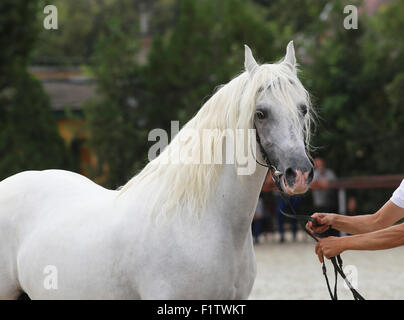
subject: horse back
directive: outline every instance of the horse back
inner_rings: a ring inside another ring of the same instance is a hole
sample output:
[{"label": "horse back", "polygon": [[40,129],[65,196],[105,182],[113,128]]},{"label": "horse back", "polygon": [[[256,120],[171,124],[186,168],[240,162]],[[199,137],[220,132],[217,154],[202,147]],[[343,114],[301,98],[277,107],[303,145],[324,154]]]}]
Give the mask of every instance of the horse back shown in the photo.
[{"label": "horse back", "polygon": [[0,182],[0,228],[11,223],[18,225],[20,229],[26,224],[29,228],[33,228],[38,220],[46,218],[45,215],[56,215],[64,209],[68,207],[72,207],[92,201],[96,203],[96,199],[107,199],[114,195],[114,191],[108,190],[100,186],[83,176],[72,172],[61,170],[45,170],[43,171],[25,171],[12,176]]}]

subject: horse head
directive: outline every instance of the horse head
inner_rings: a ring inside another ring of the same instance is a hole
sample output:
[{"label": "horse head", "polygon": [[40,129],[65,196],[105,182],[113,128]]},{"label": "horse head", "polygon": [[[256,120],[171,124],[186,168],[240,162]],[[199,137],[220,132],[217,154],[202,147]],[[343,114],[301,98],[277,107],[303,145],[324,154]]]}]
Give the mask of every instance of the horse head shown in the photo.
[{"label": "horse head", "polygon": [[286,194],[296,194],[306,192],[313,177],[313,167],[308,156],[308,149],[310,134],[310,127],[313,112],[311,107],[309,95],[298,78],[293,42],[288,43],[285,58],[278,63],[258,65],[249,47],[245,45],[245,68],[251,82],[261,84],[255,95],[255,113],[252,120],[256,130],[258,147],[262,154],[262,159],[267,161],[269,166],[276,169],[280,187]]}]

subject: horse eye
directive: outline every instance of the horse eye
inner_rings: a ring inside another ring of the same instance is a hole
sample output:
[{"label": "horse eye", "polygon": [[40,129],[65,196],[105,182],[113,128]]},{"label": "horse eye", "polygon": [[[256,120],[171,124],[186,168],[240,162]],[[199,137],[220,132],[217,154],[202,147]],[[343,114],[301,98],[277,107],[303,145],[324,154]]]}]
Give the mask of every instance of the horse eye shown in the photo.
[{"label": "horse eye", "polygon": [[260,111],[256,111],[256,114],[259,120],[260,119],[261,120],[265,118],[265,116],[264,112]]}]

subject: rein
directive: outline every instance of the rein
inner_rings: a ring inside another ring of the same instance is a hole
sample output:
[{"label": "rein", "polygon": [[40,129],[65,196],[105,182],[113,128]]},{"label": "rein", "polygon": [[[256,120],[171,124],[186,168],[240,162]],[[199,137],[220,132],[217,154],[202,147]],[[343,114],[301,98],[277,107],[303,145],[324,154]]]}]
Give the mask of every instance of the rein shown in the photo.
[{"label": "rein", "polygon": [[[332,292],[329,280],[327,275],[327,271],[324,257],[323,260],[322,269],[324,277],[326,281],[328,291],[331,299],[334,300],[338,300],[337,292],[338,274],[342,277],[350,290],[353,296],[354,300],[365,300],[363,296],[355,289],[347,278],[343,270],[343,261],[340,254],[336,256],[330,258],[334,268],[335,279],[334,286],[334,292]],[[310,221],[316,226],[318,224],[316,220],[309,216],[305,215],[298,215],[291,204],[289,199],[284,196],[279,186],[275,183],[279,189],[281,197],[292,211],[293,215],[286,213],[280,209],[280,212],[285,216],[297,220],[300,224],[306,233],[314,240],[318,243],[318,239],[309,232],[306,227],[305,222]],[[273,178],[274,182],[276,180]]]},{"label": "rein", "polygon": [[[286,213],[280,209],[281,214],[287,217],[297,220],[300,224],[306,233],[314,240],[318,242],[317,238],[307,230],[306,226],[306,222],[310,221],[316,226],[318,225],[317,221],[310,216],[306,215],[300,215],[296,213],[288,198],[283,194],[282,188],[280,182],[280,178],[283,174],[282,172],[276,169],[277,168],[270,163],[260,143],[258,135],[257,136],[257,141],[259,145],[262,155],[265,161],[268,165],[262,164],[256,159],[255,159],[258,164],[265,167],[269,168],[271,172],[272,179],[275,185],[279,191],[281,197],[285,202],[291,210],[293,214]],[[334,286],[334,292],[332,292],[329,280],[327,275],[327,271],[324,256],[323,259],[322,270],[327,286],[328,290],[331,300],[338,300],[337,292],[338,274],[342,277],[350,290],[353,296],[354,300],[365,300],[363,296],[355,289],[347,278],[343,270],[343,262],[341,257],[342,256],[338,255],[330,258],[334,268],[335,279]]]}]

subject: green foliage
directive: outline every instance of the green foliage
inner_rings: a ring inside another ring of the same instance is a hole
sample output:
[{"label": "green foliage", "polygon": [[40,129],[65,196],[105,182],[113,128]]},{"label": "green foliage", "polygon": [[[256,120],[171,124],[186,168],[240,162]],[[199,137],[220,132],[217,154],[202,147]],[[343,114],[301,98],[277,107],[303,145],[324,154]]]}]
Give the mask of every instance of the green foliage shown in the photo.
[{"label": "green foliage", "polygon": [[327,24],[322,20],[322,15],[326,14],[328,11],[332,2],[328,0],[315,0],[317,1],[307,0],[294,1],[288,0],[279,0],[275,1],[269,0],[254,0],[258,3],[260,3],[268,7],[266,18],[272,23],[276,29],[276,37],[284,41],[284,40],[292,37],[295,39],[303,37],[306,42],[312,34],[317,34],[323,30]]},{"label": "green foliage", "polygon": [[138,47],[134,39],[128,38],[119,22],[115,20],[109,24],[109,30],[101,36],[97,45],[90,70],[97,81],[97,98],[90,102],[85,110],[91,135],[90,142],[98,155],[101,173],[103,163],[108,165],[108,177],[105,185],[115,188],[123,184],[133,175],[134,167],[138,161],[143,160],[146,152],[147,134],[142,125],[139,115],[143,106],[139,105],[138,97],[139,87],[139,69],[136,62]]},{"label": "green foliage", "polygon": [[[59,29],[51,31],[42,29],[39,35],[39,42],[35,54],[35,58],[34,62],[37,64],[60,64],[65,65],[87,63],[94,52],[98,39],[99,35],[107,31],[110,19],[115,17],[119,17],[122,29],[129,33],[132,32],[133,38],[139,34],[133,32],[134,27],[138,25],[139,6],[143,3],[147,3],[147,0],[80,0],[74,1],[56,0],[51,3],[58,8],[58,24]],[[44,13],[41,18],[45,17]]]},{"label": "green foliage", "polygon": [[[381,25],[391,19],[386,13],[374,17],[372,21],[363,14],[360,18],[360,26],[358,30],[346,30],[342,28],[330,28],[331,32],[312,50],[311,55],[313,62],[307,66],[308,71],[309,85],[316,98],[323,120],[317,136],[317,143],[327,148],[325,154],[330,165],[334,167],[340,175],[384,174],[404,171],[403,161],[398,160],[404,156],[396,139],[401,140],[400,128],[404,126],[399,110],[391,101],[395,99],[392,95],[398,95],[397,90],[390,89],[390,100],[385,89],[395,85],[388,85],[401,71],[397,59],[392,55],[391,46],[379,44],[385,42],[384,28],[377,28],[376,21]],[[386,154],[395,153],[396,159],[386,160]],[[340,15],[342,8],[337,6],[332,15]],[[399,14],[393,18],[397,23],[404,19]],[[403,54],[396,46],[397,57]],[[336,25],[342,26],[342,22]],[[387,12],[391,13],[392,8]]]},{"label": "green foliage", "polygon": [[27,73],[20,74],[16,81],[7,88],[7,98],[3,97],[0,106],[0,180],[19,172],[27,170],[41,170],[55,168],[65,168],[70,169],[71,164],[63,140],[58,133],[54,117],[50,108],[49,99],[43,91],[41,84]]},{"label": "green foliage", "polygon": [[270,25],[263,20],[263,13],[254,5],[248,2],[238,0],[218,1],[197,1],[183,0],[179,2],[177,22],[169,32],[154,38],[145,72],[146,89],[150,97],[148,102],[150,114],[154,111],[161,116],[150,124],[165,128],[169,125],[169,120],[179,119],[182,124],[189,119],[201,106],[204,100],[213,93],[213,89],[217,86],[225,83],[243,69],[244,53],[243,43],[252,47],[257,57],[273,58],[279,58],[283,49],[272,45],[275,41]]},{"label": "green foliage", "polygon": [[69,168],[71,164],[62,139],[57,132],[57,126],[51,110],[49,100],[40,83],[29,75],[26,70],[38,30],[37,15],[39,8],[38,1],[6,1],[0,2],[0,43],[1,47],[0,56],[0,180],[21,171],[34,169]]},{"label": "green foliage", "polygon": [[[96,49],[93,71],[99,84],[99,99],[90,106],[93,143],[101,160],[107,163],[110,171],[109,186],[116,186],[125,182],[144,161],[148,146],[146,139],[148,130],[159,127],[169,129],[170,121],[179,119],[182,125],[192,117],[217,86],[227,82],[243,68],[243,44],[249,44],[260,62],[278,59],[283,56],[286,44],[291,39],[295,40],[298,61],[301,65],[303,82],[312,94],[314,103],[319,112],[320,120],[314,143],[318,148],[316,154],[324,157],[331,168],[340,176],[384,174],[404,172],[403,136],[404,118],[401,108],[403,101],[404,55],[402,27],[404,23],[404,1],[400,0],[385,4],[373,17],[360,10],[359,30],[346,30],[343,26],[345,4],[361,6],[363,1],[256,0],[252,1],[231,0],[223,1],[159,0],[154,3],[151,18],[152,44],[146,65],[139,65],[134,58],[138,50],[133,47],[136,31],[131,31],[124,37],[124,23],[120,21],[118,33],[111,33]],[[377,193],[381,196],[360,196],[369,208],[374,208],[387,198],[385,193]]]},{"label": "green foliage", "polygon": [[[398,1],[389,5],[372,17],[362,13],[359,18],[359,28],[355,30],[344,30],[342,20],[346,15],[341,15],[344,3],[335,4],[328,17],[326,32],[318,35],[307,49],[310,61],[304,65],[306,84],[313,96],[321,116],[320,122],[314,144],[320,147],[317,154],[326,158],[328,165],[336,171],[338,176],[357,176],[400,173],[404,172],[404,158],[402,130],[404,129],[404,120],[400,106],[403,96],[402,86],[403,62],[403,37],[400,27],[404,21],[402,13],[403,1]],[[391,190],[374,194],[368,193],[360,196],[360,202],[365,204],[365,210],[373,210],[386,201]]]},{"label": "green foliage", "polygon": [[[148,148],[147,133],[153,128],[170,129],[170,120],[179,120],[183,125],[201,106],[204,99],[211,94],[216,86],[227,82],[239,71],[243,70],[244,43],[250,44],[262,57],[280,57],[280,50],[267,44],[273,42],[273,36],[269,24],[263,22],[262,13],[253,5],[240,0],[232,0],[220,2],[209,0],[200,1],[180,0],[177,7],[170,7],[177,14],[176,23],[160,35],[155,36],[149,54],[147,65],[139,66],[134,59],[137,51],[133,47],[134,40],[117,28],[116,32],[109,32],[97,48],[92,70],[97,79],[99,91],[99,99],[90,104],[88,114],[92,135],[92,143],[101,162],[105,162],[109,169],[107,186],[115,187],[125,183],[134,172],[145,163]],[[160,28],[168,22],[160,17],[158,24]],[[171,14],[165,19],[171,19]],[[178,4],[167,4],[174,6]]]},{"label": "green foliage", "polygon": [[0,3],[0,75],[0,90],[4,89],[6,85],[18,77],[20,72],[24,72],[30,56],[29,56],[34,46],[37,37],[38,27],[36,23],[36,19],[39,8],[38,1],[32,1],[2,0]]}]

